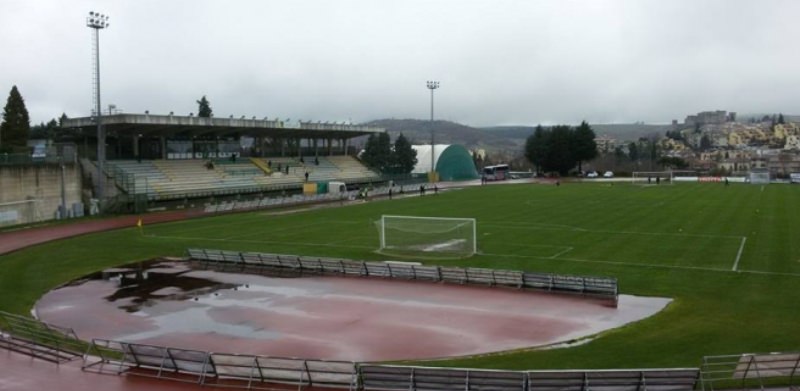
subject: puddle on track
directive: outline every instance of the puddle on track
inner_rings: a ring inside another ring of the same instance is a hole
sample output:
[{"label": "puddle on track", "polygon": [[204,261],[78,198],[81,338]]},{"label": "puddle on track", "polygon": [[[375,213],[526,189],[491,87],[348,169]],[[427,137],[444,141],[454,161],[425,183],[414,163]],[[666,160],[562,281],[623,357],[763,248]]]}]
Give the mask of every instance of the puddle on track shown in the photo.
[{"label": "puddle on track", "polygon": [[186,262],[155,260],[110,269],[82,278],[44,295],[37,304],[36,311],[41,320],[73,328],[83,339],[101,338],[220,352],[363,361],[434,358],[475,354],[545,345],[581,338],[651,316],[665,307],[671,299],[620,296],[618,308],[610,308],[596,301],[578,297],[507,289],[413,281],[330,276],[266,276],[191,269]]}]

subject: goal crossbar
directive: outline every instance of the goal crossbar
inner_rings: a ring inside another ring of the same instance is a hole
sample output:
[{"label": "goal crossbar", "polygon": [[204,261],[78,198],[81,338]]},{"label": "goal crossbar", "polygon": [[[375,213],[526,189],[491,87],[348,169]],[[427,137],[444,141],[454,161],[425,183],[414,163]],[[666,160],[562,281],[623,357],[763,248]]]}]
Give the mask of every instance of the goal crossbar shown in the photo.
[{"label": "goal crossbar", "polygon": [[655,178],[660,178],[668,181],[671,185],[674,181],[674,176],[676,172],[672,171],[633,171],[631,178],[631,183],[635,183],[647,180],[655,180]]},{"label": "goal crossbar", "polygon": [[386,215],[382,215],[379,223],[380,239],[380,251],[387,249],[399,251],[407,251],[420,252],[425,254],[432,253],[454,253],[461,252],[465,255],[471,255],[477,252],[477,238],[476,219],[468,218]]}]

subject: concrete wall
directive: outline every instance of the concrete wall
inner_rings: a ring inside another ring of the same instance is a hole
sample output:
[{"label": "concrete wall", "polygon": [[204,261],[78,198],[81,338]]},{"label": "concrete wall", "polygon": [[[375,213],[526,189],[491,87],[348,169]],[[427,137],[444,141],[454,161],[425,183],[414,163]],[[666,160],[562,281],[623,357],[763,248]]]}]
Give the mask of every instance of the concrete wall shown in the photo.
[{"label": "concrete wall", "polygon": [[[54,219],[56,211],[61,204],[61,167],[56,164],[38,164],[32,165],[0,166],[0,226],[23,224]],[[81,202],[81,190],[80,167],[75,164],[65,164],[64,179],[67,209],[71,209],[73,203]]]}]

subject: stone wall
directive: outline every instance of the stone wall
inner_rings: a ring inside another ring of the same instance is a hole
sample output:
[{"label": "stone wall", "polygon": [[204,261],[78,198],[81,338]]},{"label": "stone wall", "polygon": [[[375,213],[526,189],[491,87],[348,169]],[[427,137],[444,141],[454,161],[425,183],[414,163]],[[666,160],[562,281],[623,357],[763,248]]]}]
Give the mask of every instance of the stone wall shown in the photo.
[{"label": "stone wall", "polygon": [[[56,164],[33,164],[27,165],[0,166],[0,226],[23,224],[54,219],[61,202],[61,167]],[[67,208],[72,210],[72,204],[81,202],[81,186],[80,167],[75,164],[66,164],[64,170],[64,184]]]}]

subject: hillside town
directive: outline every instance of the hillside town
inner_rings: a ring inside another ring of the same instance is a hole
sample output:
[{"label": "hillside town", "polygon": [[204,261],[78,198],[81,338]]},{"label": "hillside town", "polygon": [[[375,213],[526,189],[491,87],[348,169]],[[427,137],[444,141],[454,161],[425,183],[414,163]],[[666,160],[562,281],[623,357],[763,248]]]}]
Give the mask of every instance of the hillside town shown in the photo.
[{"label": "hillside town", "polygon": [[[641,137],[637,140],[620,140],[604,135],[598,135],[595,140],[599,154],[596,165],[613,165],[613,156],[622,156],[631,157],[635,164],[642,165],[641,160],[634,157],[637,149],[646,155],[652,150],[653,158],[657,156],[659,161],[682,161],[684,167],[671,167],[711,173],[717,175],[744,175],[754,169],[767,169],[773,178],[786,178],[793,172],[800,172],[800,124],[795,117],[785,117],[781,114],[763,116],[759,118],[737,119],[736,113],[717,110],[688,115],[683,121],[673,120],[671,129],[664,134]],[[652,167],[637,167],[639,169],[657,169],[668,168],[653,162],[650,158]],[[649,163],[645,157],[645,166]]]}]

